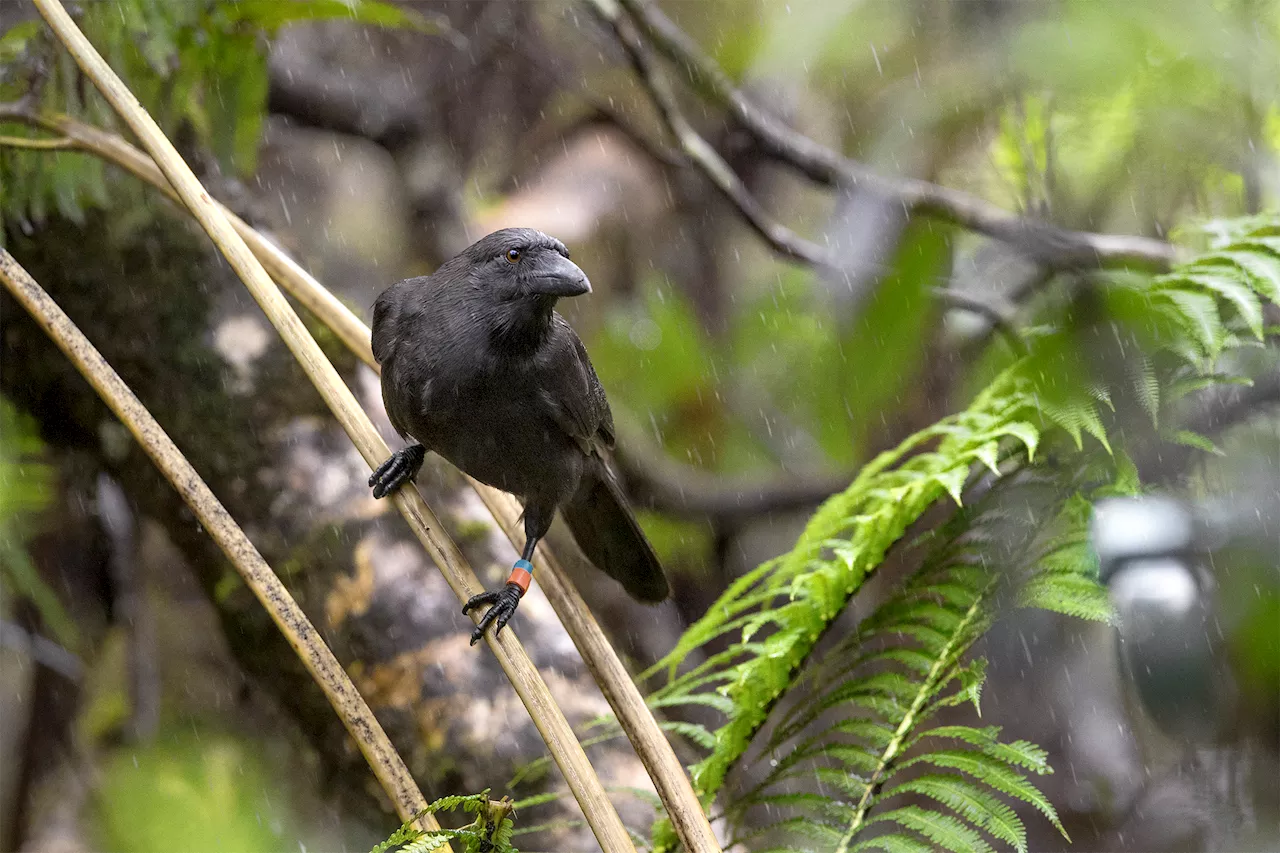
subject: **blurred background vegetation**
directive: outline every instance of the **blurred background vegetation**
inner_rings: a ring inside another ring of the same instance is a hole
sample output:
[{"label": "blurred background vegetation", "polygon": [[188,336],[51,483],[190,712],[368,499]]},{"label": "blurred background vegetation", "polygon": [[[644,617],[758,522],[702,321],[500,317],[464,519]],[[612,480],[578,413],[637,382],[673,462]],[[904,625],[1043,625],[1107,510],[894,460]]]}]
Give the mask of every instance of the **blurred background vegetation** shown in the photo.
[{"label": "blurred background vegetation", "polygon": [[[878,454],[966,405],[1000,372],[1030,349],[1050,423],[1077,389],[1112,388],[1104,424],[1083,419],[1079,472],[1114,450],[1145,484],[1194,500],[1223,499],[1244,515],[1280,488],[1276,307],[1206,308],[1178,295],[1176,322],[1198,317],[1214,352],[1196,352],[1194,378],[1117,349],[1096,330],[1124,327],[1151,352],[1194,336],[1169,333],[1145,288],[1152,274],[1225,244],[1280,200],[1280,4],[1266,0],[728,1],[657,4],[761,114],[848,158],[864,180],[808,181],[682,62],[666,62],[651,31],[610,27],[606,1],[87,0],[72,11],[218,198],[278,242],[362,315],[394,280],[423,273],[496,227],[532,225],[565,240],[594,283],[594,296],[561,306],[586,342],[619,424],[618,466],[674,581],[675,600],[654,611],[633,606],[609,582],[581,575],[588,599],[637,670],[660,659],[736,578],[792,547],[812,512]],[[360,849],[386,836],[390,820],[345,737],[250,598],[138,451],[6,296],[0,369],[0,588],[4,643],[0,745],[0,847],[14,849],[218,849]],[[23,117],[63,114],[118,133],[121,125],[22,0],[0,0],[0,237],[138,391],[324,630],[431,796],[495,788],[542,753],[500,677],[447,642],[465,627],[401,528],[366,499],[359,466],[281,347],[202,237],[143,184],[93,156],[30,145],[50,135]],[[1057,774],[1042,781],[1077,849],[1266,849],[1279,841],[1280,791],[1264,782],[1280,741],[1266,691],[1276,684],[1275,574],[1266,569],[1216,579],[1242,616],[1242,659],[1258,699],[1236,733],[1207,747],[1155,733],[1117,676],[1109,629],[1034,610],[1000,620],[980,643],[990,665],[983,719],[1044,747]],[[528,607],[514,626],[588,721],[603,709],[554,620]],[[510,559],[455,475],[442,466],[423,475],[472,562],[497,569]],[[642,74],[646,54],[687,122],[741,185],[740,196],[723,193],[676,135]],[[921,561],[892,551],[877,578],[829,625],[833,647]],[[590,849],[592,840],[563,813],[530,809],[533,849]],[[381,406],[372,377],[319,329],[320,340],[372,410]],[[825,262],[800,262],[760,237],[774,225],[805,237]],[[606,751],[591,753],[610,785],[645,787],[635,764]],[[1196,394],[1204,374],[1253,378],[1249,392]],[[1069,847],[1048,822],[1026,821],[1031,850]],[[1031,501],[1022,509],[1028,534],[1049,528],[1058,511]],[[642,794],[625,816],[643,831],[652,814]],[[536,768],[512,791],[556,790]],[[941,505],[909,531],[917,537],[950,516]],[[1159,413],[1164,444],[1132,412]],[[467,718],[481,700],[496,740]],[[752,226],[741,199],[757,203],[767,226]],[[638,31],[650,48],[640,59],[624,45]],[[1262,345],[1233,350],[1251,330],[1263,332]],[[957,190],[920,202],[920,187]]]}]

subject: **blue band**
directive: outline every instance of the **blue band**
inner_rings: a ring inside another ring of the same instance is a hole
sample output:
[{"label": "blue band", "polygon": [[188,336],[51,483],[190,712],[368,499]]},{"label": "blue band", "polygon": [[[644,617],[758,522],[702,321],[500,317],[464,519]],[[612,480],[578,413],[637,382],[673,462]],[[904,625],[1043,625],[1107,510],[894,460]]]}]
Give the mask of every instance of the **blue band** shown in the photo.
[{"label": "blue band", "polygon": [[528,561],[523,559],[519,559],[515,562],[513,567],[523,569],[531,574],[533,571],[533,565]]}]

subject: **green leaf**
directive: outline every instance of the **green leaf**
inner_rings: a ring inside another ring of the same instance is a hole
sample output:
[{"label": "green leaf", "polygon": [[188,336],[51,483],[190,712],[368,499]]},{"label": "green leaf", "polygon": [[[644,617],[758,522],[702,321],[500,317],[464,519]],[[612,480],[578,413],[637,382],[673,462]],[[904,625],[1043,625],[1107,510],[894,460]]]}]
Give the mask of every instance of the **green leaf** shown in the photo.
[{"label": "green leaf", "polygon": [[59,644],[72,652],[76,650],[79,638],[77,623],[64,606],[55,589],[44,580],[27,553],[24,542],[34,532],[36,519],[50,503],[54,494],[54,469],[42,459],[43,447],[35,421],[17,408],[4,397],[0,397],[0,533],[0,580],[8,593],[27,600],[35,607],[45,628]]},{"label": "green leaf", "polygon": [[974,451],[974,455],[996,476],[1000,476],[999,463],[999,444],[995,441],[991,441],[981,446]]},{"label": "green leaf", "polygon": [[42,20],[34,19],[15,24],[0,36],[0,65],[12,63],[19,59],[27,49],[28,43],[40,35],[43,27]]},{"label": "green leaf", "polygon": [[233,21],[246,23],[270,34],[291,23],[327,20],[347,20],[354,23],[369,24],[388,28],[407,29],[429,34],[440,34],[448,29],[440,18],[429,18],[412,10],[377,0],[237,0],[229,6],[228,12]]},{"label": "green leaf", "polygon": [[671,731],[688,738],[706,749],[712,749],[715,744],[715,737],[705,726],[681,721],[665,721],[660,724],[662,729],[666,731]]},{"label": "green leaf", "polygon": [[870,825],[892,822],[919,833],[942,849],[959,853],[991,853],[992,849],[976,831],[955,818],[915,806],[908,805],[877,814],[869,821]]},{"label": "green leaf", "polygon": [[987,755],[958,750],[946,750],[927,753],[903,763],[902,770],[923,763],[943,768],[959,770],[970,775],[976,780],[1007,795],[1031,804],[1053,823],[1063,836],[1068,837],[1054,808],[1039,790],[1029,783],[1025,776],[1010,769],[1006,763]]},{"label": "green leaf", "polygon": [[515,801],[512,805],[513,810],[517,812],[522,809],[526,809],[531,808],[551,802],[557,801],[564,797],[564,792],[552,791],[535,795]]},{"label": "green leaf", "polygon": [[1017,600],[1020,607],[1043,609],[1091,621],[1110,623],[1114,618],[1114,610],[1107,590],[1094,579],[1076,575],[1048,574],[1029,580],[1019,591]]},{"label": "green leaf", "polygon": [[396,853],[431,853],[431,851],[441,850],[452,841],[458,838],[458,834],[441,834],[423,833],[400,848]]},{"label": "green leaf", "polygon": [[202,102],[202,108],[208,114],[210,144],[225,169],[247,178],[255,172],[261,133],[267,104],[268,80],[266,62],[244,61],[247,56],[255,56],[256,40],[252,35],[234,34],[226,36],[212,35],[203,50],[209,55],[208,63],[214,74],[210,82],[212,91]]},{"label": "green leaf", "polygon": [[818,412],[818,423],[844,423],[852,411],[852,446],[862,446],[888,406],[897,406],[909,382],[919,373],[926,350],[924,343],[936,309],[932,293],[936,282],[945,277],[951,261],[950,230],[922,221],[909,225],[888,265],[888,272],[876,285],[859,312],[854,327],[841,342],[840,351],[857,354],[856,360],[844,367],[841,384],[844,394],[831,398],[824,411]]},{"label": "green leaf", "polygon": [[770,809],[792,809],[801,808],[806,811],[822,814],[829,818],[842,820],[847,817],[848,809],[847,805],[834,801],[827,796],[817,793],[800,791],[775,794],[752,799],[750,804],[754,807],[762,807]]},{"label": "green leaf", "polygon": [[1212,259],[1219,259],[1234,264],[1246,275],[1254,290],[1273,303],[1280,303],[1280,257],[1267,253],[1241,250],[1219,252],[1208,257]]},{"label": "green leaf", "polygon": [[971,823],[1019,851],[1027,851],[1025,828],[1021,821],[1009,806],[982,787],[958,775],[926,774],[888,788],[876,798],[878,802],[906,794],[916,794],[927,797],[953,810]]},{"label": "green leaf", "polygon": [[955,467],[935,475],[933,479],[942,485],[958,506],[963,506],[962,496],[963,488],[968,476],[969,471],[967,467]]},{"label": "green leaf", "polygon": [[959,740],[977,747],[984,753],[1009,765],[1019,766],[1039,774],[1052,772],[1047,761],[1047,753],[1039,747],[1026,741],[1001,742],[998,738],[1001,730],[997,727],[975,728],[966,726],[949,725],[930,728],[911,743],[914,745],[923,739],[950,739]]},{"label": "green leaf", "polygon": [[[508,801],[491,803],[487,789],[479,794],[446,796],[432,802],[415,817],[406,822],[387,839],[373,848],[370,853],[426,853],[443,849],[452,841],[462,842],[466,851],[490,850],[494,853],[517,853],[510,843],[515,830],[509,816],[513,807]],[[419,830],[413,824],[421,814],[459,810],[477,816],[474,822],[460,829]]]},{"label": "green leaf", "polygon": [[1233,306],[1252,334],[1260,340],[1263,335],[1263,311],[1261,302],[1257,294],[1232,266],[1223,265],[1219,266],[1205,264],[1195,268],[1205,271],[1185,273],[1184,279],[1205,289],[1227,300]]},{"label": "green leaf", "polygon": [[1211,357],[1215,357],[1220,353],[1225,333],[1214,297],[1205,293],[1173,287],[1168,287],[1153,293],[1153,301],[1162,298],[1166,300],[1175,308],[1177,317],[1183,328],[1202,352]]},{"label": "green leaf", "polygon": [[1032,423],[1022,422],[1016,422],[1005,425],[1004,432],[1022,442],[1026,448],[1029,461],[1033,462],[1040,435],[1039,431]]},{"label": "green leaf", "polygon": [[1047,396],[1039,402],[1040,409],[1051,422],[1063,430],[1070,436],[1078,451],[1083,449],[1082,434],[1087,432],[1096,437],[1107,447],[1105,435],[1094,401],[1082,395],[1061,399]]},{"label": "green leaf", "polygon": [[1224,455],[1223,451],[1207,437],[1190,430],[1175,430],[1169,438],[1176,443],[1191,447],[1213,455],[1220,456]]},{"label": "green leaf", "polygon": [[850,848],[851,852],[879,850],[889,853],[936,853],[937,848],[931,844],[920,840],[914,836],[899,834],[895,833],[878,836],[859,842]]}]

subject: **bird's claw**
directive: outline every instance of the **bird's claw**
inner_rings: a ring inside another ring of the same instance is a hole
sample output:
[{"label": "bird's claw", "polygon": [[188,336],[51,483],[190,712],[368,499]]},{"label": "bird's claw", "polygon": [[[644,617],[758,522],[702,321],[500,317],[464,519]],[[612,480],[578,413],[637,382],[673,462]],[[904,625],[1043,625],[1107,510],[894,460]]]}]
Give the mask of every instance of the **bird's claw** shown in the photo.
[{"label": "bird's claw", "polygon": [[523,593],[521,587],[514,583],[508,583],[498,590],[487,591],[471,597],[461,609],[464,615],[470,611],[483,605],[491,605],[472,632],[470,644],[474,646],[481,639],[490,625],[495,624],[494,636],[496,637],[506,625],[514,614]]},{"label": "bird's claw", "polygon": [[380,499],[394,492],[404,484],[413,480],[421,468],[426,455],[425,448],[419,444],[413,444],[394,453],[373,472],[368,481],[368,485],[373,489],[374,499]]}]

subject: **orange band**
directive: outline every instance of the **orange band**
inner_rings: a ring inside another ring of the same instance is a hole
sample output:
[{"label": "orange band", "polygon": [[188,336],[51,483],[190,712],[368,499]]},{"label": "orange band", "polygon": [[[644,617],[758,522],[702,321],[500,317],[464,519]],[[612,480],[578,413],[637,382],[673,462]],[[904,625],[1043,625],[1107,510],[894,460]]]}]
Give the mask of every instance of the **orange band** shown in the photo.
[{"label": "orange band", "polygon": [[521,590],[521,596],[527,592],[532,581],[532,573],[521,567],[514,567],[506,583],[517,585]]}]

